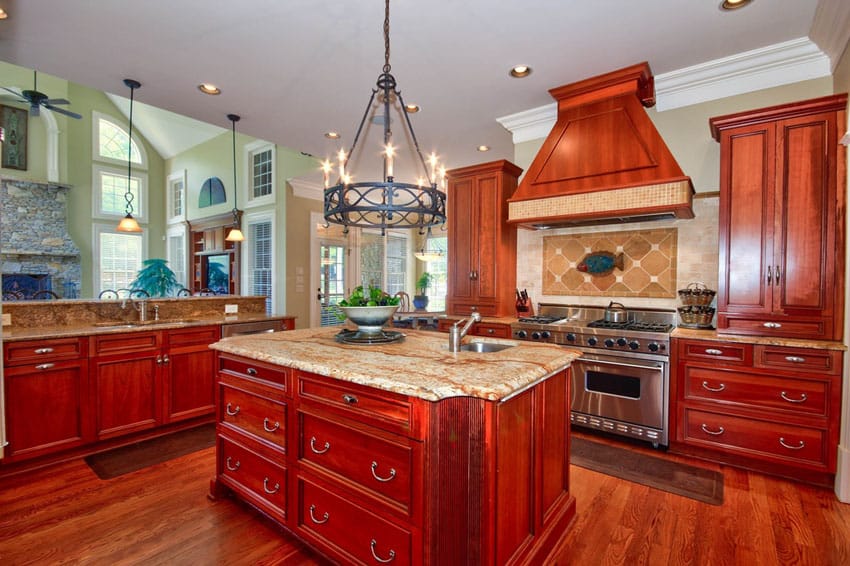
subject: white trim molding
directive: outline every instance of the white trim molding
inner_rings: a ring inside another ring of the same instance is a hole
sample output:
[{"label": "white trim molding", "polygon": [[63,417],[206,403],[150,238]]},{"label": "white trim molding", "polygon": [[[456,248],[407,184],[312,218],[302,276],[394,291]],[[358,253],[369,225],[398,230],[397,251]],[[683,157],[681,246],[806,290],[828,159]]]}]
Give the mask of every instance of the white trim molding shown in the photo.
[{"label": "white trim molding", "polygon": [[830,60],[831,71],[835,69],[850,39],[850,3],[845,0],[819,0],[809,34],[812,41],[817,44]]},{"label": "white trim molding", "polygon": [[292,187],[293,195],[297,197],[323,201],[324,197],[324,188],[322,184],[318,182],[306,179],[302,177],[292,177],[287,179],[287,183]]},{"label": "white trim molding", "polygon": [[512,134],[513,143],[516,144],[537,139],[545,138],[549,134],[557,119],[557,102],[506,116],[496,119],[500,124]]}]

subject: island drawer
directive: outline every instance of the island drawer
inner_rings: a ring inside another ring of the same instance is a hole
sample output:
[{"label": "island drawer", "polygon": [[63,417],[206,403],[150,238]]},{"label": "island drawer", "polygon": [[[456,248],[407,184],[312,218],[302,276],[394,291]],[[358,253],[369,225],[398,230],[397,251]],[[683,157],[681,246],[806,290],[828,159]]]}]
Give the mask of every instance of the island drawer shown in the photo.
[{"label": "island drawer", "polygon": [[298,419],[300,435],[298,457],[302,470],[311,467],[355,483],[359,488],[380,501],[383,505],[409,516],[413,513],[414,490],[417,483],[414,471],[420,469],[422,449],[419,443],[400,436],[383,433],[379,430],[358,428],[299,410]]},{"label": "island drawer", "polygon": [[169,330],[167,333],[168,347],[173,349],[183,347],[201,345],[207,345],[220,340],[220,326],[216,325],[211,326],[192,327]]},{"label": "island drawer", "polygon": [[35,363],[40,363],[79,359],[86,356],[88,342],[87,338],[82,337],[78,338],[68,338],[12,342],[7,342],[3,345],[5,366],[17,366]]},{"label": "island drawer", "polygon": [[833,375],[840,375],[842,368],[842,355],[841,351],[816,349],[755,345],[755,367],[787,370],[799,372],[814,372]]},{"label": "island drawer", "polygon": [[219,365],[220,371],[250,380],[259,380],[270,383],[287,391],[291,389],[289,384],[290,370],[284,367],[268,364],[254,360],[233,356],[227,354],[219,353]]},{"label": "island drawer", "polygon": [[474,335],[498,338],[511,338],[512,333],[509,325],[497,323],[477,323],[473,325],[472,332]]},{"label": "island drawer", "polygon": [[749,365],[752,363],[752,345],[745,344],[705,341],[699,340],[679,340],[679,358],[685,360],[711,360],[717,362],[721,361],[726,364]]},{"label": "island drawer", "polygon": [[224,383],[220,383],[220,411],[219,420],[226,425],[233,427],[242,433],[259,440],[264,441],[285,452],[287,447],[287,404],[281,400],[258,395],[252,392]]},{"label": "island drawer", "polygon": [[349,499],[300,476],[297,481],[298,503],[297,530],[310,540],[318,542],[320,546],[330,550],[342,563],[359,564],[390,563],[394,565],[405,565],[413,563],[414,533],[395,521],[390,521],[353,503]]},{"label": "island drawer", "polygon": [[337,414],[387,430],[416,438],[421,438],[422,432],[419,427],[417,412],[423,410],[421,405],[422,401],[392,392],[366,387],[353,383],[326,378],[322,376],[298,371],[296,375],[299,398],[301,402],[307,401],[318,403]]},{"label": "island drawer", "polygon": [[220,434],[218,438],[217,462],[219,479],[223,484],[237,492],[246,500],[281,522],[286,523],[287,505],[287,468],[267,459],[231,438]]},{"label": "island drawer", "polygon": [[788,411],[823,416],[828,416],[828,405],[831,383],[825,379],[800,379],[762,375],[733,370],[722,370],[700,366],[690,365],[683,368],[684,397],[690,399]]}]

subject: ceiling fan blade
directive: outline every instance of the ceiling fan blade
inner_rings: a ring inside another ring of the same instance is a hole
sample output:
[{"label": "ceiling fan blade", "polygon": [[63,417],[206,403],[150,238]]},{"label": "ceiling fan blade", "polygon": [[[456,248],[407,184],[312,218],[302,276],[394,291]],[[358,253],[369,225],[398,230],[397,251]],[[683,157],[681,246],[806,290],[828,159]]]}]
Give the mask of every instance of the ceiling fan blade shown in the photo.
[{"label": "ceiling fan blade", "polygon": [[55,105],[59,104],[60,105],[67,105],[71,103],[67,99],[59,98],[57,99],[48,99],[44,101],[48,104]]},{"label": "ceiling fan blade", "polygon": [[43,106],[48,109],[54,112],[68,116],[75,119],[81,119],[82,117],[81,115],[67,110],[55,107],[50,104],[44,104]]},{"label": "ceiling fan blade", "polygon": [[27,100],[22,97],[21,93],[11,89],[4,87],[0,87],[0,89],[4,90],[10,93],[22,101],[26,101]]}]

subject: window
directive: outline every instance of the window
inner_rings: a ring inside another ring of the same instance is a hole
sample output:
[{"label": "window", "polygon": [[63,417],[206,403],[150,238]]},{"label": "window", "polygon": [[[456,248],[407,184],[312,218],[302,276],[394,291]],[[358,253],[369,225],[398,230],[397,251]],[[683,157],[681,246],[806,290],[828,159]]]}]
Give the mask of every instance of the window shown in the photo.
[{"label": "window", "polygon": [[[93,184],[95,188],[93,202],[94,216],[101,218],[120,217],[126,215],[126,203],[125,194],[127,190],[127,173],[108,166],[96,164],[93,167]],[[133,196],[132,203],[134,217],[140,222],[146,222],[146,174],[134,172],[130,180],[130,192]]]},{"label": "window", "polygon": [[275,200],[275,173],[274,169],[275,155],[275,145],[262,141],[258,141],[246,146],[247,180],[248,206],[256,206],[273,204]]},{"label": "window", "polygon": [[428,289],[428,310],[433,311],[444,311],[447,292],[447,237],[435,237],[431,236],[429,246],[430,249],[442,251],[443,255],[439,260],[426,262],[426,271],[432,275],[431,283]]},{"label": "window", "polygon": [[[94,111],[93,116],[93,160],[126,165],[128,158],[128,143],[129,139],[128,132],[111,117]],[[133,163],[144,169],[148,168],[146,155],[141,147],[133,140],[130,149]]]},{"label": "window", "polygon": [[252,171],[253,178],[252,182],[253,192],[253,198],[271,195],[272,184],[271,180],[272,174],[271,151],[268,150],[253,154]]},{"label": "window", "polygon": [[360,252],[360,284],[364,286],[378,286],[390,295],[400,291],[413,291],[407,286],[410,259],[411,255],[408,236],[389,233],[384,237],[376,232],[363,231],[361,239]]},{"label": "window", "polygon": [[166,251],[168,263],[168,267],[173,271],[179,284],[185,288],[189,288],[186,267],[187,252],[186,243],[187,236],[185,227],[177,227],[167,230],[167,246]]},{"label": "window", "polygon": [[168,216],[168,222],[172,223],[185,220],[186,200],[186,170],[170,175],[168,179],[166,199],[166,204]]},{"label": "window", "polygon": [[246,242],[249,246],[247,261],[247,280],[248,295],[266,296],[266,314],[272,314],[273,307],[272,303],[273,245],[273,223],[269,216],[253,218],[246,218],[247,227]]},{"label": "window", "polygon": [[141,266],[145,251],[145,242],[142,234],[115,233],[113,225],[94,225],[94,238],[97,261],[94,268],[95,296],[105,289],[112,289],[129,288]]}]

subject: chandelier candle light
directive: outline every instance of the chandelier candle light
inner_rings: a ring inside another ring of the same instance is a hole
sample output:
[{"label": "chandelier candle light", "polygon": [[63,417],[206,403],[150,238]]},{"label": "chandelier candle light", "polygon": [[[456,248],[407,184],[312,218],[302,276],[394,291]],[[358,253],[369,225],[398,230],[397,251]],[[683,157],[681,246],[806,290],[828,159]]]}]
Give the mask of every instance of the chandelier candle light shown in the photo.
[{"label": "chandelier candle light", "polygon": [[241,119],[239,115],[232,114],[228,114],[227,117],[231,122],[232,126],[232,146],[233,168],[234,205],[232,212],[233,216],[233,226],[225,239],[226,241],[239,242],[246,240],[239,226],[239,222],[237,204],[237,192],[236,149],[235,124]]},{"label": "chandelier candle light", "polygon": [[[335,186],[330,186],[333,169],[331,162],[327,158],[322,164],[324,183],[324,217],[326,222],[343,225],[346,233],[351,226],[366,228],[379,227],[383,236],[388,228],[418,228],[423,235],[426,228],[444,223],[446,218],[445,167],[439,167],[437,155],[432,152],[427,163],[421,151],[403,100],[395,79],[391,73],[389,31],[389,0],[386,0],[384,25],[385,63],[377,81],[377,88],[373,90],[349,152],[340,150],[338,154],[338,176]],[[379,181],[352,182],[353,177],[347,168],[349,159],[354,153],[364,125],[376,96],[380,92],[379,101],[383,107],[383,179]],[[390,126],[390,110],[394,102],[398,102],[397,110],[403,117],[425,175],[416,184],[399,182],[394,179],[394,158],[397,150],[392,143],[392,132]]]},{"label": "chandelier candle light", "polygon": [[133,121],[134,91],[141,86],[141,83],[132,79],[124,79],[124,83],[131,91],[130,97],[129,116],[128,155],[128,164],[127,185],[125,194],[126,206],[125,208],[126,216],[122,218],[117,227],[117,231],[122,232],[132,232],[137,233],[143,231],[132,214],[133,210],[132,202],[134,197],[130,189],[132,178],[132,143]]}]

